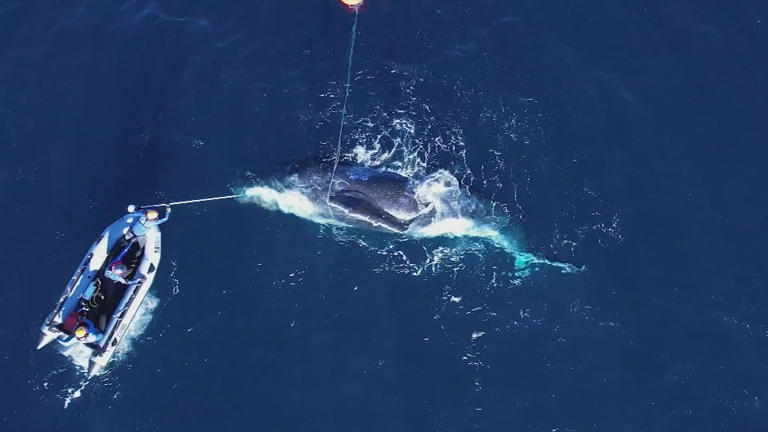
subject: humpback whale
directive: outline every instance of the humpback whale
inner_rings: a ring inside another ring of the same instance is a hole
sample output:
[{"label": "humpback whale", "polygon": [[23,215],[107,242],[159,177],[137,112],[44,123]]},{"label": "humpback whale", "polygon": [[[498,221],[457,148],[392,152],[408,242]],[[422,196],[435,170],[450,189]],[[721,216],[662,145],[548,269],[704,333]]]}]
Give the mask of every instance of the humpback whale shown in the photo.
[{"label": "humpback whale", "polygon": [[339,163],[334,173],[332,160],[306,159],[286,165],[268,181],[244,188],[239,194],[245,196],[245,200],[256,203],[267,209],[280,211],[322,224],[331,224],[403,234],[416,238],[449,237],[469,237],[485,239],[515,257],[515,268],[524,269],[532,264],[543,264],[559,267],[564,273],[582,270],[571,264],[548,260],[524,251],[510,233],[500,230],[496,216],[488,214],[488,206],[465,192],[457,178],[448,171],[440,169],[430,174],[414,177],[406,176],[388,169],[344,161]]},{"label": "humpback whale", "polygon": [[332,179],[333,165],[329,162],[316,159],[311,159],[293,163],[287,166],[285,179],[281,182],[285,187],[300,190],[325,217],[352,226],[399,233],[406,232],[414,221],[429,214],[433,208],[431,204],[420,199],[416,193],[418,184],[417,180],[392,172],[349,162],[339,162]]}]

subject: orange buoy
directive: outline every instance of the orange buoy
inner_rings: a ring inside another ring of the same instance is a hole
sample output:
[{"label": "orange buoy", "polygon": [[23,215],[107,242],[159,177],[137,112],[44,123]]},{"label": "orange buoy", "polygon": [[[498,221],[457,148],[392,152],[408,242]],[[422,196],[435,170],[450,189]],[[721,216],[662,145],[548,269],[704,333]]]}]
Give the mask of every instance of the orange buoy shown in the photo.
[{"label": "orange buoy", "polygon": [[339,0],[345,5],[351,7],[356,7],[362,4],[364,0]]}]

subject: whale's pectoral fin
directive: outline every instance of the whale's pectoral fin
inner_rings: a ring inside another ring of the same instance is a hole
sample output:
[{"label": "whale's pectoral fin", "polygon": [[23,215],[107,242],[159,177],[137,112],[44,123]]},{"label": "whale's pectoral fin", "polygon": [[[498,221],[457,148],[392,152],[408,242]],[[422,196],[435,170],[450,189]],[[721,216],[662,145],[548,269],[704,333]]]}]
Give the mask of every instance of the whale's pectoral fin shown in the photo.
[{"label": "whale's pectoral fin", "polygon": [[374,203],[372,199],[365,194],[361,192],[353,190],[342,190],[331,195],[329,201],[333,206],[342,210],[349,216],[392,231],[400,233],[405,232],[409,226],[409,222],[397,218]]}]

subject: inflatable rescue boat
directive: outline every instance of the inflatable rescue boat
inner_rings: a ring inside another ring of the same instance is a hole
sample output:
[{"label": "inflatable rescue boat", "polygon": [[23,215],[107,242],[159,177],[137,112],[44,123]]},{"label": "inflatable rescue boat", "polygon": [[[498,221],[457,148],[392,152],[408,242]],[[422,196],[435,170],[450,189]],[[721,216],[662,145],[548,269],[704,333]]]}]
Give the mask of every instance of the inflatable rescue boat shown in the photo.
[{"label": "inflatable rescue boat", "polygon": [[[156,210],[137,211],[131,206],[128,213],[107,227],[92,245],[70,279],[56,305],[41,326],[41,335],[37,348],[39,349],[55,340],[60,344],[60,350],[66,354],[79,346],[90,350],[88,377],[94,376],[107,365],[130,329],[131,324],[151,286],[158,268],[161,255],[161,232],[158,225],[167,219],[169,207],[163,220],[145,224],[147,214],[157,217]],[[120,277],[114,276],[117,271],[111,271],[120,267]]]}]

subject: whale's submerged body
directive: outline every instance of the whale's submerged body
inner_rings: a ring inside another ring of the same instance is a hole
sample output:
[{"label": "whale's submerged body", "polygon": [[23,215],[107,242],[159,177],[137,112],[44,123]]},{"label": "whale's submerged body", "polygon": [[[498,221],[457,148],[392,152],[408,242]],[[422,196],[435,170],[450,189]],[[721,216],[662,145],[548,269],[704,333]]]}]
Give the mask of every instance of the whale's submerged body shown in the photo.
[{"label": "whale's submerged body", "polygon": [[283,183],[288,188],[301,190],[302,194],[314,204],[317,211],[323,212],[323,217],[341,222],[353,226],[401,233],[407,231],[413,221],[429,213],[432,208],[430,204],[419,199],[416,193],[418,185],[417,181],[394,172],[378,170],[367,166],[345,162],[340,163],[334,172],[332,162],[315,161],[300,162],[289,165],[287,175]]},{"label": "whale's submerged body", "polygon": [[245,196],[244,201],[256,203],[265,208],[293,215],[324,225],[337,225],[405,234],[411,238],[477,238],[484,239],[515,257],[515,268],[521,270],[516,274],[525,274],[532,264],[557,266],[564,272],[572,272],[581,270],[571,264],[548,260],[524,251],[513,237],[498,226],[499,222],[488,216],[488,207],[465,192],[457,178],[444,169],[418,178],[405,176],[392,171],[349,162],[340,162],[335,170],[331,160],[308,159],[292,163],[271,180],[245,188],[239,192]]}]

